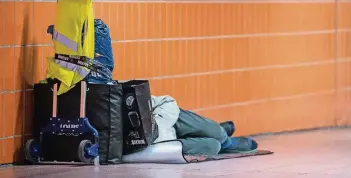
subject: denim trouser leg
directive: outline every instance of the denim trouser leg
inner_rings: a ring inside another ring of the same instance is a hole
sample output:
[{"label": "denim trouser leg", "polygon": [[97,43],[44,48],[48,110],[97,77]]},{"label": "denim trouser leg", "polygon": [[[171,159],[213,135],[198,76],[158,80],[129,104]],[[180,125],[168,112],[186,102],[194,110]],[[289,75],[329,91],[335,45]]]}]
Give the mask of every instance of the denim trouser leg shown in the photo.
[{"label": "denim trouser leg", "polygon": [[190,111],[180,109],[179,119],[175,125],[176,132],[179,139],[183,144],[183,150],[185,154],[217,154],[221,148],[221,144],[225,142],[228,137],[225,131],[220,125],[213,121]]}]

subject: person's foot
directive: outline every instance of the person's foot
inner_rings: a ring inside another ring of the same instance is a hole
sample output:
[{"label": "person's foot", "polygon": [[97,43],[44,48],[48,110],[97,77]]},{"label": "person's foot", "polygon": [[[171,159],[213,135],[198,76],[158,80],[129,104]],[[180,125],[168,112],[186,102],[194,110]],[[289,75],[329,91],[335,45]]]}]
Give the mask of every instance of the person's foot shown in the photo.
[{"label": "person's foot", "polygon": [[235,131],[235,126],[233,122],[231,121],[227,121],[219,124],[224,128],[224,129],[227,133],[227,134],[229,137],[233,135]]},{"label": "person's foot", "polygon": [[225,146],[223,145],[221,152],[226,153],[236,153],[249,152],[256,151],[258,144],[255,140],[245,137],[231,137]]}]

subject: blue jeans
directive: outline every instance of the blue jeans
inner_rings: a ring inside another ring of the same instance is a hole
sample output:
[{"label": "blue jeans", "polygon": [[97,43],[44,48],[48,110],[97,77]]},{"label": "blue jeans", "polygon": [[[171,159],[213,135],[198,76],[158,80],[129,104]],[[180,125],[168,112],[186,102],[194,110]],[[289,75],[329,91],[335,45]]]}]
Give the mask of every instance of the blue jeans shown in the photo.
[{"label": "blue jeans", "polygon": [[225,142],[228,138],[226,131],[217,123],[209,119],[187,110],[180,109],[179,118],[175,125],[176,133],[177,133],[177,137],[183,144],[183,152],[186,154],[204,154],[209,155],[218,154],[221,149],[221,144]]},{"label": "blue jeans", "polygon": [[114,61],[111,42],[110,34],[109,29],[105,23],[100,19],[96,19],[95,18],[94,23],[95,53],[99,54],[100,56],[95,57],[93,61],[96,65],[101,67],[101,69],[102,73],[100,73],[92,71],[90,73],[86,78],[87,81],[91,83],[97,83],[101,84],[114,83],[113,79],[112,78],[112,72],[114,68]]}]

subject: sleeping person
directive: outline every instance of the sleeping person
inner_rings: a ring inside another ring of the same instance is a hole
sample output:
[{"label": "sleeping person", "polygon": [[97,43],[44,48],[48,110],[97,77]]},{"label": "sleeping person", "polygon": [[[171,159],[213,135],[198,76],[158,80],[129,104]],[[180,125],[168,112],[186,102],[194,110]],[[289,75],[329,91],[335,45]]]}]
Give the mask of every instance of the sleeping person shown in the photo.
[{"label": "sleeping person", "polygon": [[187,110],[179,108],[175,99],[170,96],[152,96],[152,114],[157,124],[158,128],[159,136],[154,142],[155,143],[172,140],[178,140],[182,142],[183,146],[183,154],[199,154],[212,155],[220,153],[255,152],[258,146],[255,140],[245,137],[232,137],[232,135],[235,131],[235,127],[233,122],[229,121],[219,124],[214,121]]}]

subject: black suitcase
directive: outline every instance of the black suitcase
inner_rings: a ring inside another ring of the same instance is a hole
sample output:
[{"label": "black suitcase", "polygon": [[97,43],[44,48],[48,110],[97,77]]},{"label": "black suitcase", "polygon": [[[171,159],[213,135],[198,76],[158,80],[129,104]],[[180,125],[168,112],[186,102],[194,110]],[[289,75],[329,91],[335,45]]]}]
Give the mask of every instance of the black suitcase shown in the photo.
[{"label": "black suitcase", "polygon": [[152,107],[150,89],[148,80],[132,80],[122,83],[124,100],[123,101],[123,123],[124,135],[123,154],[128,154],[136,152],[141,150],[145,148],[149,145],[153,143],[158,136],[158,128],[156,123],[152,115]]},{"label": "black suitcase", "polygon": [[[86,84],[83,82],[66,93],[56,97],[57,85],[49,84],[36,84],[34,87],[34,112],[33,133],[35,140],[29,140],[26,144],[26,159],[34,163],[59,162],[76,162],[91,163],[95,157],[95,163],[107,164],[110,163],[114,164],[121,163],[122,159],[123,140],[122,119],[122,89],[121,85]],[[85,112],[87,117],[83,116]],[[54,106],[57,102],[57,107]]]}]

